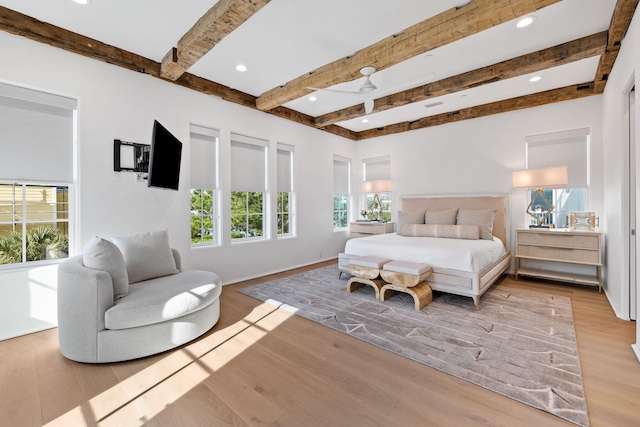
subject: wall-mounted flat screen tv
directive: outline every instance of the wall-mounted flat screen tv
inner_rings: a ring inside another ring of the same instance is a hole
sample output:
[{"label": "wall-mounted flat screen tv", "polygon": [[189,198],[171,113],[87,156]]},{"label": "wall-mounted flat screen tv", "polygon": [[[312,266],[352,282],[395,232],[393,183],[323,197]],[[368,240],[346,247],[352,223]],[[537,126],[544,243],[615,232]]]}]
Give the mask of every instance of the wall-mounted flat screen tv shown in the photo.
[{"label": "wall-mounted flat screen tv", "polygon": [[180,170],[182,143],[156,120],[154,123],[148,174],[148,186],[165,188],[178,190]]}]

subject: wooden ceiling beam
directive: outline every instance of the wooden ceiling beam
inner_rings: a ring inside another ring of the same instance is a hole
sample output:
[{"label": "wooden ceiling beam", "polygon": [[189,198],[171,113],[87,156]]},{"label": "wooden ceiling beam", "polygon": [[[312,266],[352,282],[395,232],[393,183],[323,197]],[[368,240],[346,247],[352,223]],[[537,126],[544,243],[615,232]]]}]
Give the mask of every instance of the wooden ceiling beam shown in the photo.
[{"label": "wooden ceiling beam", "polygon": [[608,41],[606,51],[601,57],[595,77],[595,91],[598,93],[603,93],[605,88],[608,77],[612,69],[618,54],[622,41],[625,37],[632,18],[638,5],[639,0],[618,0],[615,7],[610,23],[608,34]]},{"label": "wooden ceiling beam", "polygon": [[257,101],[258,109],[269,110],[312,92],[308,87],[324,88],[340,83],[354,80],[361,77],[360,69],[366,66],[373,66],[379,71],[406,60],[509,21],[533,12],[555,3],[561,0],[471,0],[469,4],[462,7],[450,9],[440,14],[427,19],[406,29],[400,34],[388,37],[357,52],[352,56],[335,61],[294,79],[280,87],[274,88],[262,94]]},{"label": "wooden ceiling beam", "polygon": [[225,37],[245,22],[267,4],[271,0],[219,0],[206,14],[202,16],[192,28],[178,41],[177,47],[171,48],[162,60],[161,67],[161,77],[170,80],[176,80]]},{"label": "wooden ceiling beam", "polygon": [[99,41],[64,29],[36,19],[4,7],[0,5],[0,29],[12,34],[21,36],[62,49],[134,71],[149,74],[155,77],[160,76],[160,64],[144,57],[132,53],[106,44]]},{"label": "wooden ceiling beam", "polygon": [[[256,97],[197,76],[187,73],[182,74],[176,81],[164,79],[160,74],[160,63],[156,62],[144,57],[103,43],[98,41],[41,21],[4,7],[0,5],[0,30],[59,48],[97,60],[115,65],[133,71],[145,73],[168,82],[210,95],[256,110]],[[353,140],[357,139],[355,132],[338,126],[329,126],[321,128],[315,125],[315,118],[284,107],[280,107],[267,113]]]},{"label": "wooden ceiling beam", "polygon": [[376,137],[394,134],[477,118],[497,114],[529,108],[596,95],[593,82],[583,83],[584,84],[573,85],[561,88],[481,105],[460,110],[427,117],[411,122],[403,122],[365,131],[357,132],[357,141]]},{"label": "wooden ceiling beam", "polygon": [[[604,54],[607,43],[607,31],[593,35],[511,59],[502,62],[430,83],[425,85],[375,99],[373,112],[379,112],[441,96],[520,76],[591,57]],[[318,116],[315,121],[318,126],[323,126],[365,116],[364,107],[360,104],[355,106]]]}]

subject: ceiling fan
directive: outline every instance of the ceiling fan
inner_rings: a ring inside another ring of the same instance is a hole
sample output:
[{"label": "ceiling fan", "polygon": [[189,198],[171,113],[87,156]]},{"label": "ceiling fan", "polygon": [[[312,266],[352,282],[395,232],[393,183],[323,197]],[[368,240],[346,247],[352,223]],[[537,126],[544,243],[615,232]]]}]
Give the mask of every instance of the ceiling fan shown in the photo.
[{"label": "ceiling fan", "polygon": [[373,111],[374,105],[374,100],[369,94],[377,89],[377,86],[371,82],[370,77],[376,70],[374,67],[369,66],[361,68],[360,72],[365,78],[364,83],[360,87],[358,91],[346,91],[342,90],[318,88],[308,87],[308,89],[319,91],[331,92],[344,94],[355,95],[363,95],[365,96],[364,100],[365,114],[369,114]]}]

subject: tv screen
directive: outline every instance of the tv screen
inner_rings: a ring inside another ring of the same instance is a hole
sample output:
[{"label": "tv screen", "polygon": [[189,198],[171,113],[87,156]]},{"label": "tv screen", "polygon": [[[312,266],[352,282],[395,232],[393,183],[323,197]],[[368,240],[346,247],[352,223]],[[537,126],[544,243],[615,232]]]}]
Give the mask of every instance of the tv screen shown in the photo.
[{"label": "tv screen", "polygon": [[177,190],[179,182],[182,143],[176,138],[156,120],[154,124],[149,165],[148,178],[148,187],[159,187]]}]

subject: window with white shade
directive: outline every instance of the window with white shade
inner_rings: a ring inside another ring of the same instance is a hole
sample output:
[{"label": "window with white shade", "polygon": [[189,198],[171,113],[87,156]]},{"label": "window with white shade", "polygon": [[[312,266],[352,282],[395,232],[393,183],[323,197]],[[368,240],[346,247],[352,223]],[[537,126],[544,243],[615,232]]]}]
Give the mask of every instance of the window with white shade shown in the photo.
[{"label": "window with white shade", "polygon": [[237,241],[241,240],[260,239],[266,238],[266,211],[265,200],[267,164],[267,151],[268,141],[238,134],[232,132],[231,137],[231,239]]},{"label": "window with white shade", "polygon": [[334,155],[333,164],[334,181],[333,202],[333,229],[335,230],[348,228],[349,223],[349,209],[350,187],[350,176],[351,160],[340,156]]},{"label": "window with white shade", "polygon": [[[588,210],[588,192],[590,181],[589,155],[590,151],[590,128],[585,128],[576,129],[529,136],[526,137],[526,161],[527,169],[540,169],[567,166],[568,183],[567,188],[557,189],[547,189],[543,191],[546,198],[553,203],[554,209],[549,216],[548,223],[560,228],[567,226],[569,213]],[[532,190],[530,197],[534,194]],[[533,205],[537,204],[535,199]]]},{"label": "window with white shade", "polygon": [[391,221],[391,193],[390,189],[391,167],[391,159],[389,155],[376,157],[363,159],[362,165],[363,171],[363,210],[367,212],[366,217],[369,219],[378,219],[382,221]]},{"label": "window with white shade", "polygon": [[219,150],[219,131],[208,127],[190,124],[190,194],[191,242],[192,246],[220,245],[219,230],[220,215],[219,208],[218,168]]},{"label": "window with white shade", "polygon": [[2,151],[0,158],[0,265],[18,265],[67,257],[73,228],[70,222],[71,202],[70,189],[73,184],[75,121],[77,103],[74,99],[6,84],[0,83],[0,144]]},{"label": "window with white shade", "polygon": [[277,143],[277,206],[276,210],[277,228],[277,233],[278,237],[293,236],[295,228],[293,207],[294,203],[293,175],[294,167],[294,146],[280,143]]}]

